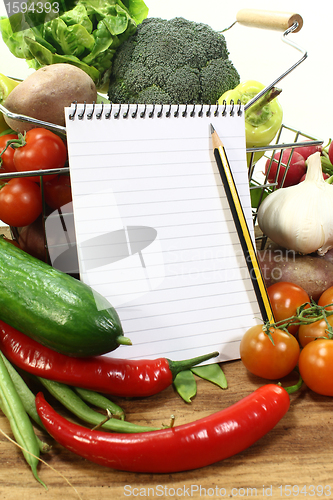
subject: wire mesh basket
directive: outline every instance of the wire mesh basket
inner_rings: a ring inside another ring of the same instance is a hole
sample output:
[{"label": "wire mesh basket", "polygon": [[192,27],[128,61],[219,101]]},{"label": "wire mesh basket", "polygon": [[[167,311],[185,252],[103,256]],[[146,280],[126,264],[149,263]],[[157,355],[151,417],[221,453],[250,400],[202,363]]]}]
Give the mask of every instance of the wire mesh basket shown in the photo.
[{"label": "wire mesh basket", "polygon": [[[283,188],[285,179],[289,168],[293,152],[296,147],[315,145],[320,145],[324,142],[299,130],[287,126],[283,124],[278,132],[275,143],[263,148],[247,148],[246,153],[250,157],[248,174],[251,199],[253,222],[255,229],[258,229],[257,222],[257,215],[259,207],[266,196],[275,190]],[[43,206],[42,214],[40,221],[43,233],[44,245],[44,250],[43,255],[39,255],[42,259],[50,264],[55,260],[49,256],[63,246],[66,250],[69,244],[75,246],[74,215],[70,205],[59,209],[50,213],[50,209],[47,207],[43,193],[43,187],[48,175],[56,173],[69,173],[70,170],[68,166],[62,169],[44,171],[42,176],[37,172],[29,172],[14,174],[12,176],[20,177],[24,176],[39,175],[42,194]],[[51,238],[48,230],[48,239],[46,236],[46,220],[51,217],[59,219],[64,230],[60,232],[56,231],[57,237]],[[259,230],[255,231],[256,237],[256,245],[258,249],[262,249],[266,246],[267,237]],[[281,158],[277,162],[275,178],[268,182],[272,160],[272,159],[277,152]],[[78,266],[76,259],[66,271],[78,278],[79,275]],[[13,240],[19,241],[20,236],[20,228],[10,227]],[[291,150],[285,163],[281,161],[283,153],[287,148]],[[255,163],[254,161],[255,153],[260,151],[264,153],[260,160]],[[277,181],[281,168],[285,169],[282,178]],[[2,177],[6,178],[6,174],[0,174],[0,182]],[[268,165],[268,170],[266,167],[266,162]]]}]

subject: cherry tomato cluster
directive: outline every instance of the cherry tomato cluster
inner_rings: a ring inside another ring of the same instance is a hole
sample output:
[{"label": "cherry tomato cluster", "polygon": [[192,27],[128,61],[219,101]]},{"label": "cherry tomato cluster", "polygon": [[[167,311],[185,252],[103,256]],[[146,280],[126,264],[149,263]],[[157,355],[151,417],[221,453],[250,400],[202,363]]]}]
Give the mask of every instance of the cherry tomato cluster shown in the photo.
[{"label": "cherry tomato cluster", "polygon": [[[34,128],[19,136],[13,133],[0,136],[0,151],[1,165],[0,172],[7,174],[22,172],[22,176],[7,177],[0,185],[0,219],[9,226],[20,227],[27,226],[34,222],[42,212],[42,192],[40,183],[41,175],[27,176],[25,172],[36,171],[44,171],[52,169],[60,169],[65,166],[67,159],[67,146],[61,138],[49,130],[42,128]],[[71,191],[69,174],[51,174],[43,175],[43,192],[46,204],[52,209],[56,209],[71,201]]]},{"label": "cherry tomato cluster", "polygon": [[[305,324],[289,326],[288,332],[273,325],[266,330],[260,324],[252,327],[243,336],[240,346],[240,356],[245,367],[253,374],[269,380],[281,379],[289,374],[297,367],[303,381],[310,389],[319,394],[333,397],[333,340],[328,333],[328,325],[333,326],[333,314],[326,317],[327,322],[323,319]],[[304,310],[311,307],[311,301],[306,291],[297,285],[286,282],[279,282],[267,288],[276,324],[295,316],[300,309]],[[333,311],[333,287],[329,287],[322,295],[316,303],[327,311]]]}]

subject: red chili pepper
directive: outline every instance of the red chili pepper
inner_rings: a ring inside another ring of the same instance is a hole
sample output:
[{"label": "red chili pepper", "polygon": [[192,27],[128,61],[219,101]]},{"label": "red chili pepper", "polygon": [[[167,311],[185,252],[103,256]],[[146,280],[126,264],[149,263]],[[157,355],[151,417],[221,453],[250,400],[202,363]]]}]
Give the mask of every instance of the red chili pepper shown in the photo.
[{"label": "red chili pepper", "polygon": [[90,430],[70,422],[59,414],[46,402],[42,393],[36,395],[36,409],[46,429],[55,440],[63,446],[78,455],[98,464],[119,470],[135,472],[156,473],[169,473],[197,469],[230,457],[246,449],[272,429],[287,412],[290,404],[289,396],[285,389],[275,384],[268,384],[258,389],[232,406],[194,422],[170,428],[138,434],[117,434]]},{"label": "red chili pepper", "polygon": [[156,394],[171,385],[176,375],[181,371],[199,364],[218,355],[217,352],[182,361],[172,361],[166,358],[160,358],[152,360],[130,360],[111,358],[104,356],[98,356],[86,358],[74,358],[54,351],[42,345],[0,320],[0,348],[3,353],[14,365],[32,374],[66,384],[116,396],[125,397],[144,397]]}]

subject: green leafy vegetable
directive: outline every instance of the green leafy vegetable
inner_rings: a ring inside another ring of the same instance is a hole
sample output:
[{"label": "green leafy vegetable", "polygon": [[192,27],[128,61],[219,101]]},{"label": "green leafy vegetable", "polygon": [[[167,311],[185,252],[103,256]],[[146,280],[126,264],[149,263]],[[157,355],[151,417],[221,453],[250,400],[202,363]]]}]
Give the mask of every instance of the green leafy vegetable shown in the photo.
[{"label": "green leafy vegetable", "polygon": [[74,4],[68,5],[67,10],[63,9],[60,16],[50,20],[41,18],[35,19],[30,15],[26,17],[25,21],[31,28],[14,32],[9,18],[0,18],[0,30],[4,41],[8,48],[16,57],[26,59],[29,67],[37,69],[43,66],[58,63],[69,63],[77,66],[89,74],[100,91],[106,91],[108,86],[113,57],[117,48],[130,36],[136,32],[137,26],[148,16],[148,9],[143,0],[79,0]]}]

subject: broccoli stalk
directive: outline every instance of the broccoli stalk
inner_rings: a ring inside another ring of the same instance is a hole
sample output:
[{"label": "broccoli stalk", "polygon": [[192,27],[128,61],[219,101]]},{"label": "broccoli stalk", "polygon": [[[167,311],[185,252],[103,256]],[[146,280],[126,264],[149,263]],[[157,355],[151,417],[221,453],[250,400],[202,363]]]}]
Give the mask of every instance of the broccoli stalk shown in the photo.
[{"label": "broccoli stalk", "polygon": [[154,18],[146,18],[137,28],[136,33],[126,40],[117,50],[113,60],[108,95],[110,101],[122,103],[205,103],[215,103],[224,92],[233,88],[239,84],[241,78],[229,58],[229,54],[224,36],[207,25],[194,22],[179,17],[169,20]]}]

